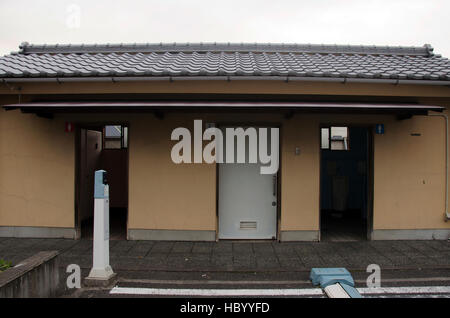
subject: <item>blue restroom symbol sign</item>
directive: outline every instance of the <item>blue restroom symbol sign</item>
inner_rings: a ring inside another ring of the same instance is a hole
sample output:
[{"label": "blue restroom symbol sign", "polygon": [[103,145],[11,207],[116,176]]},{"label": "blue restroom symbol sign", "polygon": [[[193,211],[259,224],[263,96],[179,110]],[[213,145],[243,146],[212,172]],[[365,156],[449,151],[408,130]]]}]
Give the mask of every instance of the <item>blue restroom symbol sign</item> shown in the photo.
[{"label": "blue restroom symbol sign", "polygon": [[384,134],[384,124],[376,124],[375,131],[376,129],[376,134]]}]

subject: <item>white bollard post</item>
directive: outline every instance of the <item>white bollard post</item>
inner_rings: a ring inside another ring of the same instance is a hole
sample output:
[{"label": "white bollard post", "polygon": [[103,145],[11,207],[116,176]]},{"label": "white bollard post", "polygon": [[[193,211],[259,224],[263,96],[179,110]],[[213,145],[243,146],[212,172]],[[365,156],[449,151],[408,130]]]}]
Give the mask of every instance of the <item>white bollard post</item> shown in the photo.
[{"label": "white bollard post", "polygon": [[102,170],[96,170],[95,174],[94,201],[94,223],[93,246],[93,266],[88,276],[85,280],[85,285],[96,286],[105,286],[110,284],[116,275],[113,271],[109,263],[109,187],[106,178],[106,171]]}]

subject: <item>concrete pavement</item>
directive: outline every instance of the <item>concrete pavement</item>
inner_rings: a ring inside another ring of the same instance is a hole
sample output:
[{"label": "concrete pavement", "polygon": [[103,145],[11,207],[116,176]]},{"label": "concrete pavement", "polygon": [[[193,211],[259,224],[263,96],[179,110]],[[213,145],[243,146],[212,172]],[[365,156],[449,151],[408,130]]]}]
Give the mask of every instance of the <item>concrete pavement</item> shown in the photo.
[{"label": "concrete pavement", "polygon": [[[345,267],[352,272],[358,286],[364,287],[367,276],[366,269],[369,264],[378,264],[382,271],[383,286],[425,286],[450,285],[450,241],[371,241],[349,242],[297,242],[293,243],[265,242],[233,242],[229,241],[211,242],[125,241],[114,240],[110,242],[110,262],[115,272],[119,274],[120,284],[130,286],[159,286],[170,287],[183,285],[193,287],[200,286],[221,287],[226,286],[235,288],[247,286],[251,288],[298,287],[304,288],[311,287],[309,280],[309,272],[312,267]],[[68,264],[78,264],[81,268],[83,277],[87,275],[92,263],[92,240],[85,240],[0,238],[0,258],[16,263],[42,250],[60,250],[61,278],[66,276],[65,269]],[[105,291],[99,292],[94,290],[94,295],[103,295]],[[90,289],[84,291],[84,296],[89,295]]]},{"label": "concrete pavement", "polygon": [[[230,242],[226,241],[214,242],[123,241],[110,241],[110,252],[111,264],[116,271],[129,270],[176,271],[309,271],[311,267],[346,267],[350,270],[365,270],[368,264],[376,264],[385,269],[450,268],[450,241],[372,241],[350,242],[304,242],[290,243],[268,242]],[[92,240],[35,239],[0,238],[0,257],[15,263],[42,250],[60,250],[62,264],[76,263],[83,268],[89,268],[92,264]]]}]

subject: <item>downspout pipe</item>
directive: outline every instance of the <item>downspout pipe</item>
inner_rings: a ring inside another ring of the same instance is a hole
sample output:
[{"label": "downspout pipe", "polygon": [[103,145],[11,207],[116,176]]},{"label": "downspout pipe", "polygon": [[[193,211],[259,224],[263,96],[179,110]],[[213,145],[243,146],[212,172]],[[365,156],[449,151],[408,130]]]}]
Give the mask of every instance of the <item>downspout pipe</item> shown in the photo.
[{"label": "downspout pipe", "polygon": [[448,124],[448,116],[445,114],[430,114],[427,116],[437,116],[443,118],[445,122],[445,175],[445,221],[446,221],[450,220],[450,215],[448,209],[448,203],[449,195],[448,197],[449,183],[448,171],[449,167],[449,156],[448,135],[449,131]]}]

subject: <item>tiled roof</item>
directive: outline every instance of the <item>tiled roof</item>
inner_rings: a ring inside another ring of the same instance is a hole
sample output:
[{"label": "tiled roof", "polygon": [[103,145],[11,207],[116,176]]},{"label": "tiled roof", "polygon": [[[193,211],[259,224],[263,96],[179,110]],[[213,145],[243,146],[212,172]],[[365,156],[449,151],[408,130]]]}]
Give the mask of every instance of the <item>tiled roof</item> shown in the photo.
[{"label": "tiled roof", "polygon": [[176,44],[117,44],[95,45],[33,45],[23,42],[19,52],[0,57],[0,78],[19,78],[34,77],[38,78],[89,77],[117,77],[212,76],[288,77],[344,78],[416,80],[450,81],[450,60],[433,53],[432,46],[413,47],[321,45],[283,44],[222,44],[218,43]]}]

